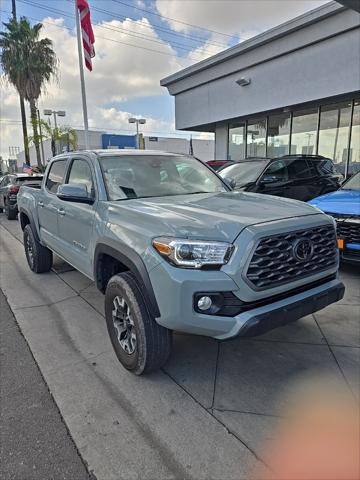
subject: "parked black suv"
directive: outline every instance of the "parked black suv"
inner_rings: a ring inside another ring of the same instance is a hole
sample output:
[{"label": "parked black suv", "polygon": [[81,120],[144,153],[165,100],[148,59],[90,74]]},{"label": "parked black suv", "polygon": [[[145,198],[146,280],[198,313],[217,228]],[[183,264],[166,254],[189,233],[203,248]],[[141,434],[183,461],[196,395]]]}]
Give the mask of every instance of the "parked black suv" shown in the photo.
[{"label": "parked black suv", "polygon": [[334,191],[340,187],[343,177],[340,173],[336,172],[333,162],[329,159],[321,156],[309,155],[289,155],[273,159],[261,158],[254,158],[230,163],[222,168],[218,172],[222,178],[225,178],[232,183],[235,190],[254,192],[286,197],[306,201],[310,200],[320,195]]},{"label": "parked black suv", "polygon": [[2,177],[0,184],[0,213],[5,209],[5,213],[8,219],[11,220],[15,220],[18,213],[17,200],[17,195],[21,186],[24,185],[32,186],[36,187],[40,187],[43,178],[43,174],[33,174],[31,175],[23,173],[16,173],[12,174],[7,174]]}]

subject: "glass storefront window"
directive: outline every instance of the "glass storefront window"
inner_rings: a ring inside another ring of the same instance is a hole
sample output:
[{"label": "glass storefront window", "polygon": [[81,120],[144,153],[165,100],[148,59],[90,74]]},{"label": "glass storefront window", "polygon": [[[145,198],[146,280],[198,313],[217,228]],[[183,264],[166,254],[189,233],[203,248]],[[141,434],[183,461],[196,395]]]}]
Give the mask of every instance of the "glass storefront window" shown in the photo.
[{"label": "glass storefront window", "polygon": [[228,155],[228,159],[233,161],[245,159],[245,124],[243,123],[241,124],[237,124],[229,125],[229,138]]},{"label": "glass storefront window", "polygon": [[318,117],[318,108],[308,109],[309,110],[298,111],[293,113],[291,144],[291,154],[315,154],[316,152],[317,133]]},{"label": "glass storefront window", "polygon": [[249,121],[247,127],[247,157],[264,157],[266,154],[266,118],[262,119]]},{"label": "glass storefront window", "polygon": [[345,174],[345,167],[348,155],[348,149],[349,131],[351,116],[351,102],[344,103],[334,104],[321,107],[318,153],[318,154],[330,158],[337,164],[337,168],[341,173]]},{"label": "glass storefront window", "polygon": [[349,168],[348,173],[352,175],[360,170],[360,100],[355,100],[354,105],[353,117],[352,124],[351,138],[350,151]]},{"label": "glass storefront window", "polygon": [[[235,161],[244,159],[246,157],[266,157],[274,158],[289,154],[312,155],[318,154],[331,159],[334,163],[336,170],[346,174],[346,166],[348,161],[348,175],[360,171],[360,98],[353,101],[345,101],[321,106],[319,119],[319,108],[315,107],[296,111],[292,113],[285,112],[258,119],[243,120],[229,125],[228,152],[228,158]],[[350,125],[352,126],[350,148],[349,141]],[[353,117],[351,120],[352,104],[353,102]]]},{"label": "glass storefront window", "polygon": [[290,113],[285,113],[277,115],[269,116],[268,121],[268,139],[267,156],[272,158],[281,156],[289,153],[290,120]]}]

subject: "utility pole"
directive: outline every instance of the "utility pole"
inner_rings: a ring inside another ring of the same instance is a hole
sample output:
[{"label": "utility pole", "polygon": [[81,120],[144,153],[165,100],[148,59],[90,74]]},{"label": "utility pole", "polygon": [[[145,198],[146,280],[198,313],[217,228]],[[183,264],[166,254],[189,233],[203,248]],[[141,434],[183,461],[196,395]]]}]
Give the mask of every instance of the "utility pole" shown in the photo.
[{"label": "utility pole", "polygon": [[[25,163],[30,166],[30,157],[29,152],[28,137],[27,130],[26,117],[26,113],[24,101],[23,97],[19,94],[20,103],[20,107],[22,122],[23,137],[24,145]],[[17,20],[16,9],[16,0],[12,0],[12,15],[14,20]]]}]

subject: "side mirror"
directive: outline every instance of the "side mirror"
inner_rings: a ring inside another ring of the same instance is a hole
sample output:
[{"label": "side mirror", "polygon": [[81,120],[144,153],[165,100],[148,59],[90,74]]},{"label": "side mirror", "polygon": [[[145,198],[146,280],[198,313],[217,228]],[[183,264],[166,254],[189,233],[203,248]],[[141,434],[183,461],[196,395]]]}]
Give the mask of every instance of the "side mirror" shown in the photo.
[{"label": "side mirror", "polygon": [[269,175],[264,175],[260,180],[260,182],[258,182],[262,185],[265,185],[278,182],[279,181],[277,177]]},{"label": "side mirror", "polygon": [[232,178],[225,177],[224,179],[223,177],[223,180],[229,188],[234,189],[235,189],[236,185],[236,180]]},{"label": "side mirror", "polygon": [[77,183],[71,183],[69,184],[65,184],[59,185],[57,192],[57,197],[62,200],[67,201],[82,203],[92,204],[94,202],[94,198],[88,193],[87,187],[85,184]]}]

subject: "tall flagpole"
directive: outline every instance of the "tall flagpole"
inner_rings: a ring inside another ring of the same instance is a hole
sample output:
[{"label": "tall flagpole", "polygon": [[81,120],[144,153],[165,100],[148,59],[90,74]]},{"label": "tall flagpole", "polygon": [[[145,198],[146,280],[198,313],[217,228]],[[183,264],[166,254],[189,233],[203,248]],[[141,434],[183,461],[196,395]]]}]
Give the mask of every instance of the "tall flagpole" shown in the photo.
[{"label": "tall flagpole", "polygon": [[83,114],[84,123],[85,143],[85,149],[89,150],[90,146],[89,145],[88,120],[87,108],[86,95],[84,74],[83,61],[83,55],[82,38],[80,24],[80,20],[79,11],[77,5],[77,1],[75,0],[75,14],[77,34],[78,52],[79,62],[80,78],[82,98]]}]

